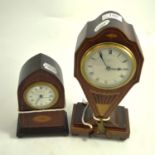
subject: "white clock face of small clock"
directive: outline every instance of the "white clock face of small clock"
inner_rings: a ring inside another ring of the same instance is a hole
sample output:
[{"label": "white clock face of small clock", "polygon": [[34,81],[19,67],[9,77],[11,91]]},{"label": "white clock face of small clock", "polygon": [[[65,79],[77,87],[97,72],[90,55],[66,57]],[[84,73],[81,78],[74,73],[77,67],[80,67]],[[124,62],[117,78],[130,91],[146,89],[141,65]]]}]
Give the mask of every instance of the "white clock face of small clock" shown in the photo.
[{"label": "white clock face of small clock", "polygon": [[45,109],[51,107],[57,102],[58,98],[58,92],[56,88],[51,84],[44,82],[39,82],[35,83],[28,87],[24,93],[24,99],[27,104],[33,108],[40,109]]},{"label": "white clock face of small clock", "polygon": [[98,44],[94,46],[87,50],[82,59],[81,64],[81,71],[84,78],[88,83],[98,88],[105,89],[115,89],[121,87],[129,82],[133,76],[135,72],[136,68],[136,60],[134,56],[130,50],[126,47],[122,45],[116,43],[108,42],[110,43],[106,43]]}]

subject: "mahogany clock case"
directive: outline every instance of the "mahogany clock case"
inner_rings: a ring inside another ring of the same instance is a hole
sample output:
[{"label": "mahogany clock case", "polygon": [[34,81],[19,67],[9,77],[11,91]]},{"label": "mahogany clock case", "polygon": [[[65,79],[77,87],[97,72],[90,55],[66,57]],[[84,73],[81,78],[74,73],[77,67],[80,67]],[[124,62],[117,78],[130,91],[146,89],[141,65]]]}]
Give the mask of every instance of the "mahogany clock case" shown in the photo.
[{"label": "mahogany clock case", "polygon": [[67,113],[63,110],[59,111],[45,112],[43,112],[26,113],[24,114],[20,113],[18,117],[17,132],[17,137],[21,138],[24,137],[28,137],[45,136],[67,136],[69,131],[68,132],[68,128]]},{"label": "mahogany clock case", "polygon": [[[74,75],[78,80],[82,88],[83,89],[88,101],[93,109],[94,112],[97,117],[100,117],[99,114],[94,106],[96,102],[100,102],[104,103],[106,99],[106,103],[110,103],[114,105],[107,111],[103,117],[108,117],[108,116],[115,108],[118,103],[122,100],[125,95],[134,84],[139,81],[141,71],[143,62],[143,57],[140,45],[134,30],[133,25],[129,24],[122,18],[122,22],[118,21],[115,19],[109,19],[110,23],[99,30],[99,31],[95,32],[94,30],[97,25],[102,22],[102,17],[105,13],[106,14],[110,12],[106,12],[102,14],[99,17],[93,21],[87,23],[79,35],[77,41],[75,55]],[[82,57],[87,50],[91,47],[96,44],[102,43],[105,42],[112,42],[120,44],[125,46],[129,48],[133,53],[136,59],[137,66],[136,71],[134,76],[126,85],[122,87],[117,89],[109,90],[99,89],[92,86],[85,81],[81,73],[80,69],[80,65]],[[107,95],[111,95],[111,97],[107,99]],[[116,14],[121,15],[115,12],[111,12]]]},{"label": "mahogany clock case", "polygon": [[[23,66],[20,73],[19,80],[18,91],[19,111],[21,111],[36,110],[26,104],[25,103],[23,96],[25,89],[32,84],[38,82],[43,82],[52,83],[58,90],[59,94],[59,98],[57,104],[53,105],[52,108],[64,108],[65,104],[64,99],[65,101],[63,82],[62,73],[60,68],[58,64],[51,58],[43,54],[38,54],[27,61]],[[57,74],[55,74],[50,70],[47,67],[47,70],[44,66],[44,64],[49,64],[50,66],[54,66],[56,69]]]},{"label": "mahogany clock case", "polygon": [[[120,111],[116,110],[120,107],[117,107],[120,102],[133,85],[139,81],[140,76],[143,63],[143,57],[140,45],[133,27],[132,25],[127,23],[119,13],[111,11],[102,14],[97,18],[93,21],[88,22],[82,30],[78,37],[76,47],[75,54],[74,75],[78,80],[85,94],[89,104],[95,116],[99,118],[106,118],[110,116],[114,111],[117,111],[119,116],[121,112],[123,117],[124,113],[126,117],[125,121],[127,125],[128,123],[128,112],[125,108],[121,108],[122,110]],[[87,82],[85,80],[81,73],[80,66],[82,58],[87,50],[91,47],[97,44],[104,43],[104,42],[117,43],[129,48],[132,52],[136,60],[136,70],[134,75],[130,81],[125,85],[119,88],[109,90],[105,89],[101,89],[94,87]],[[75,120],[77,120],[75,118],[79,119],[82,117],[80,116],[75,112],[80,110],[82,106],[76,105],[74,105],[72,117],[71,131],[73,134],[75,133],[79,135],[82,134],[82,129],[84,133],[84,127],[80,127],[80,130],[76,129],[77,125]],[[102,27],[97,31],[95,31],[95,29],[99,24],[103,22],[102,17],[107,14],[108,14],[111,13],[117,15],[121,17],[121,21],[119,21],[113,18],[108,18],[106,19],[110,22]],[[100,110],[102,110],[95,105],[99,104],[103,104],[104,103],[108,104],[110,105],[108,109],[106,110],[102,116],[101,115],[99,111]],[[126,126],[126,131],[119,130],[121,134],[127,133],[125,137],[128,138],[129,136],[129,125]],[[119,137],[122,138],[122,136]]]},{"label": "mahogany clock case", "polygon": [[76,103],[78,104],[74,104],[73,109],[71,124],[71,131],[72,135],[76,136],[80,135],[82,136],[97,137],[101,137],[111,139],[124,140],[129,137],[130,133],[129,120],[128,115],[128,111],[125,107],[121,106],[117,106],[117,107],[110,115],[110,121],[104,123],[105,131],[104,133],[99,133],[98,128],[98,127],[95,120],[93,118],[93,113],[90,107],[90,105],[88,108],[85,114],[84,121],[85,119],[85,122],[92,124],[93,128],[92,129],[87,126],[83,124],[82,119],[85,107],[86,107],[88,103]]},{"label": "mahogany clock case", "polygon": [[[67,115],[65,111],[63,109],[65,106],[65,95],[64,91],[62,73],[60,68],[58,64],[51,58],[41,53],[37,55],[28,60],[23,66],[20,73],[18,89],[18,98],[19,112],[17,130],[17,135],[18,137],[43,135],[68,135],[68,128]],[[25,103],[24,97],[24,91],[31,85],[37,82],[45,82],[50,83],[56,87],[58,91],[59,96],[57,102],[52,106],[44,110],[48,110],[46,111],[41,111],[32,107]]]}]

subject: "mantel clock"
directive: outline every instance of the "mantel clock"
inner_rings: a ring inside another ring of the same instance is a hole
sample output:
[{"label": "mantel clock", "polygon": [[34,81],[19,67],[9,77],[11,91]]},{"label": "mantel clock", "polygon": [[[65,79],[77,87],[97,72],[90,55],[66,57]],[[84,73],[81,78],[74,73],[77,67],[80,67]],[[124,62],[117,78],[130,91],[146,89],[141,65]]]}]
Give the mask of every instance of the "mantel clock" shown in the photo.
[{"label": "mantel clock", "polygon": [[51,58],[43,54],[38,54],[27,61],[23,66],[20,73],[18,89],[18,98],[19,112],[17,130],[17,136],[20,137],[32,136],[51,135],[68,135],[68,130],[67,115],[64,109],[65,103],[65,95],[64,91],[62,73],[60,68],[58,64]]},{"label": "mantel clock", "polygon": [[87,23],[79,35],[77,41],[75,53],[75,57],[74,74],[81,86],[88,101],[88,103],[80,103],[74,104],[72,118],[71,127],[71,131],[73,135],[88,135],[101,136],[109,138],[124,139],[128,138],[130,133],[128,112],[127,108],[118,105],[133,85],[138,82],[140,77],[143,61],[143,57],[140,45],[133,27],[132,25],[127,23],[124,19],[119,13],[113,11],[109,11],[100,15],[99,17],[92,21]]}]

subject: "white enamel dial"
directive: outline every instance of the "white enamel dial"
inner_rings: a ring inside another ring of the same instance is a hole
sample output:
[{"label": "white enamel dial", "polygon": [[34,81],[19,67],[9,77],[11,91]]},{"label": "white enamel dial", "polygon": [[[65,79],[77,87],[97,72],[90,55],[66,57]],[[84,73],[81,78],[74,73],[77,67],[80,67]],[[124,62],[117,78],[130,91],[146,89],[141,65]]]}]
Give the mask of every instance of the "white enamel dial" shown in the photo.
[{"label": "white enamel dial", "polygon": [[136,69],[136,61],[134,56],[130,50],[126,47],[122,45],[116,43],[108,42],[110,43],[106,43],[98,44],[94,46],[87,50],[82,59],[81,64],[81,71],[83,76],[87,82],[96,87],[103,89],[113,89],[118,88],[126,84],[130,81],[134,74]]},{"label": "white enamel dial", "polygon": [[45,109],[51,107],[55,104],[58,99],[58,92],[57,90],[52,84],[44,82],[39,82],[35,83],[29,86],[24,93],[24,99],[27,104],[33,108],[40,109]]}]

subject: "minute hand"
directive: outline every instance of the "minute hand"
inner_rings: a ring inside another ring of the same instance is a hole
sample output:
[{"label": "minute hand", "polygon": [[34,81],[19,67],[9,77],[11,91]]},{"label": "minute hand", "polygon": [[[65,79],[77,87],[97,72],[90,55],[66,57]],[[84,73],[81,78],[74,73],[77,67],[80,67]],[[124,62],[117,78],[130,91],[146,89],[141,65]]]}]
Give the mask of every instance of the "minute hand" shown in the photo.
[{"label": "minute hand", "polygon": [[106,67],[108,66],[105,62],[105,60],[103,58],[102,52],[100,50],[99,55],[100,57]]}]

